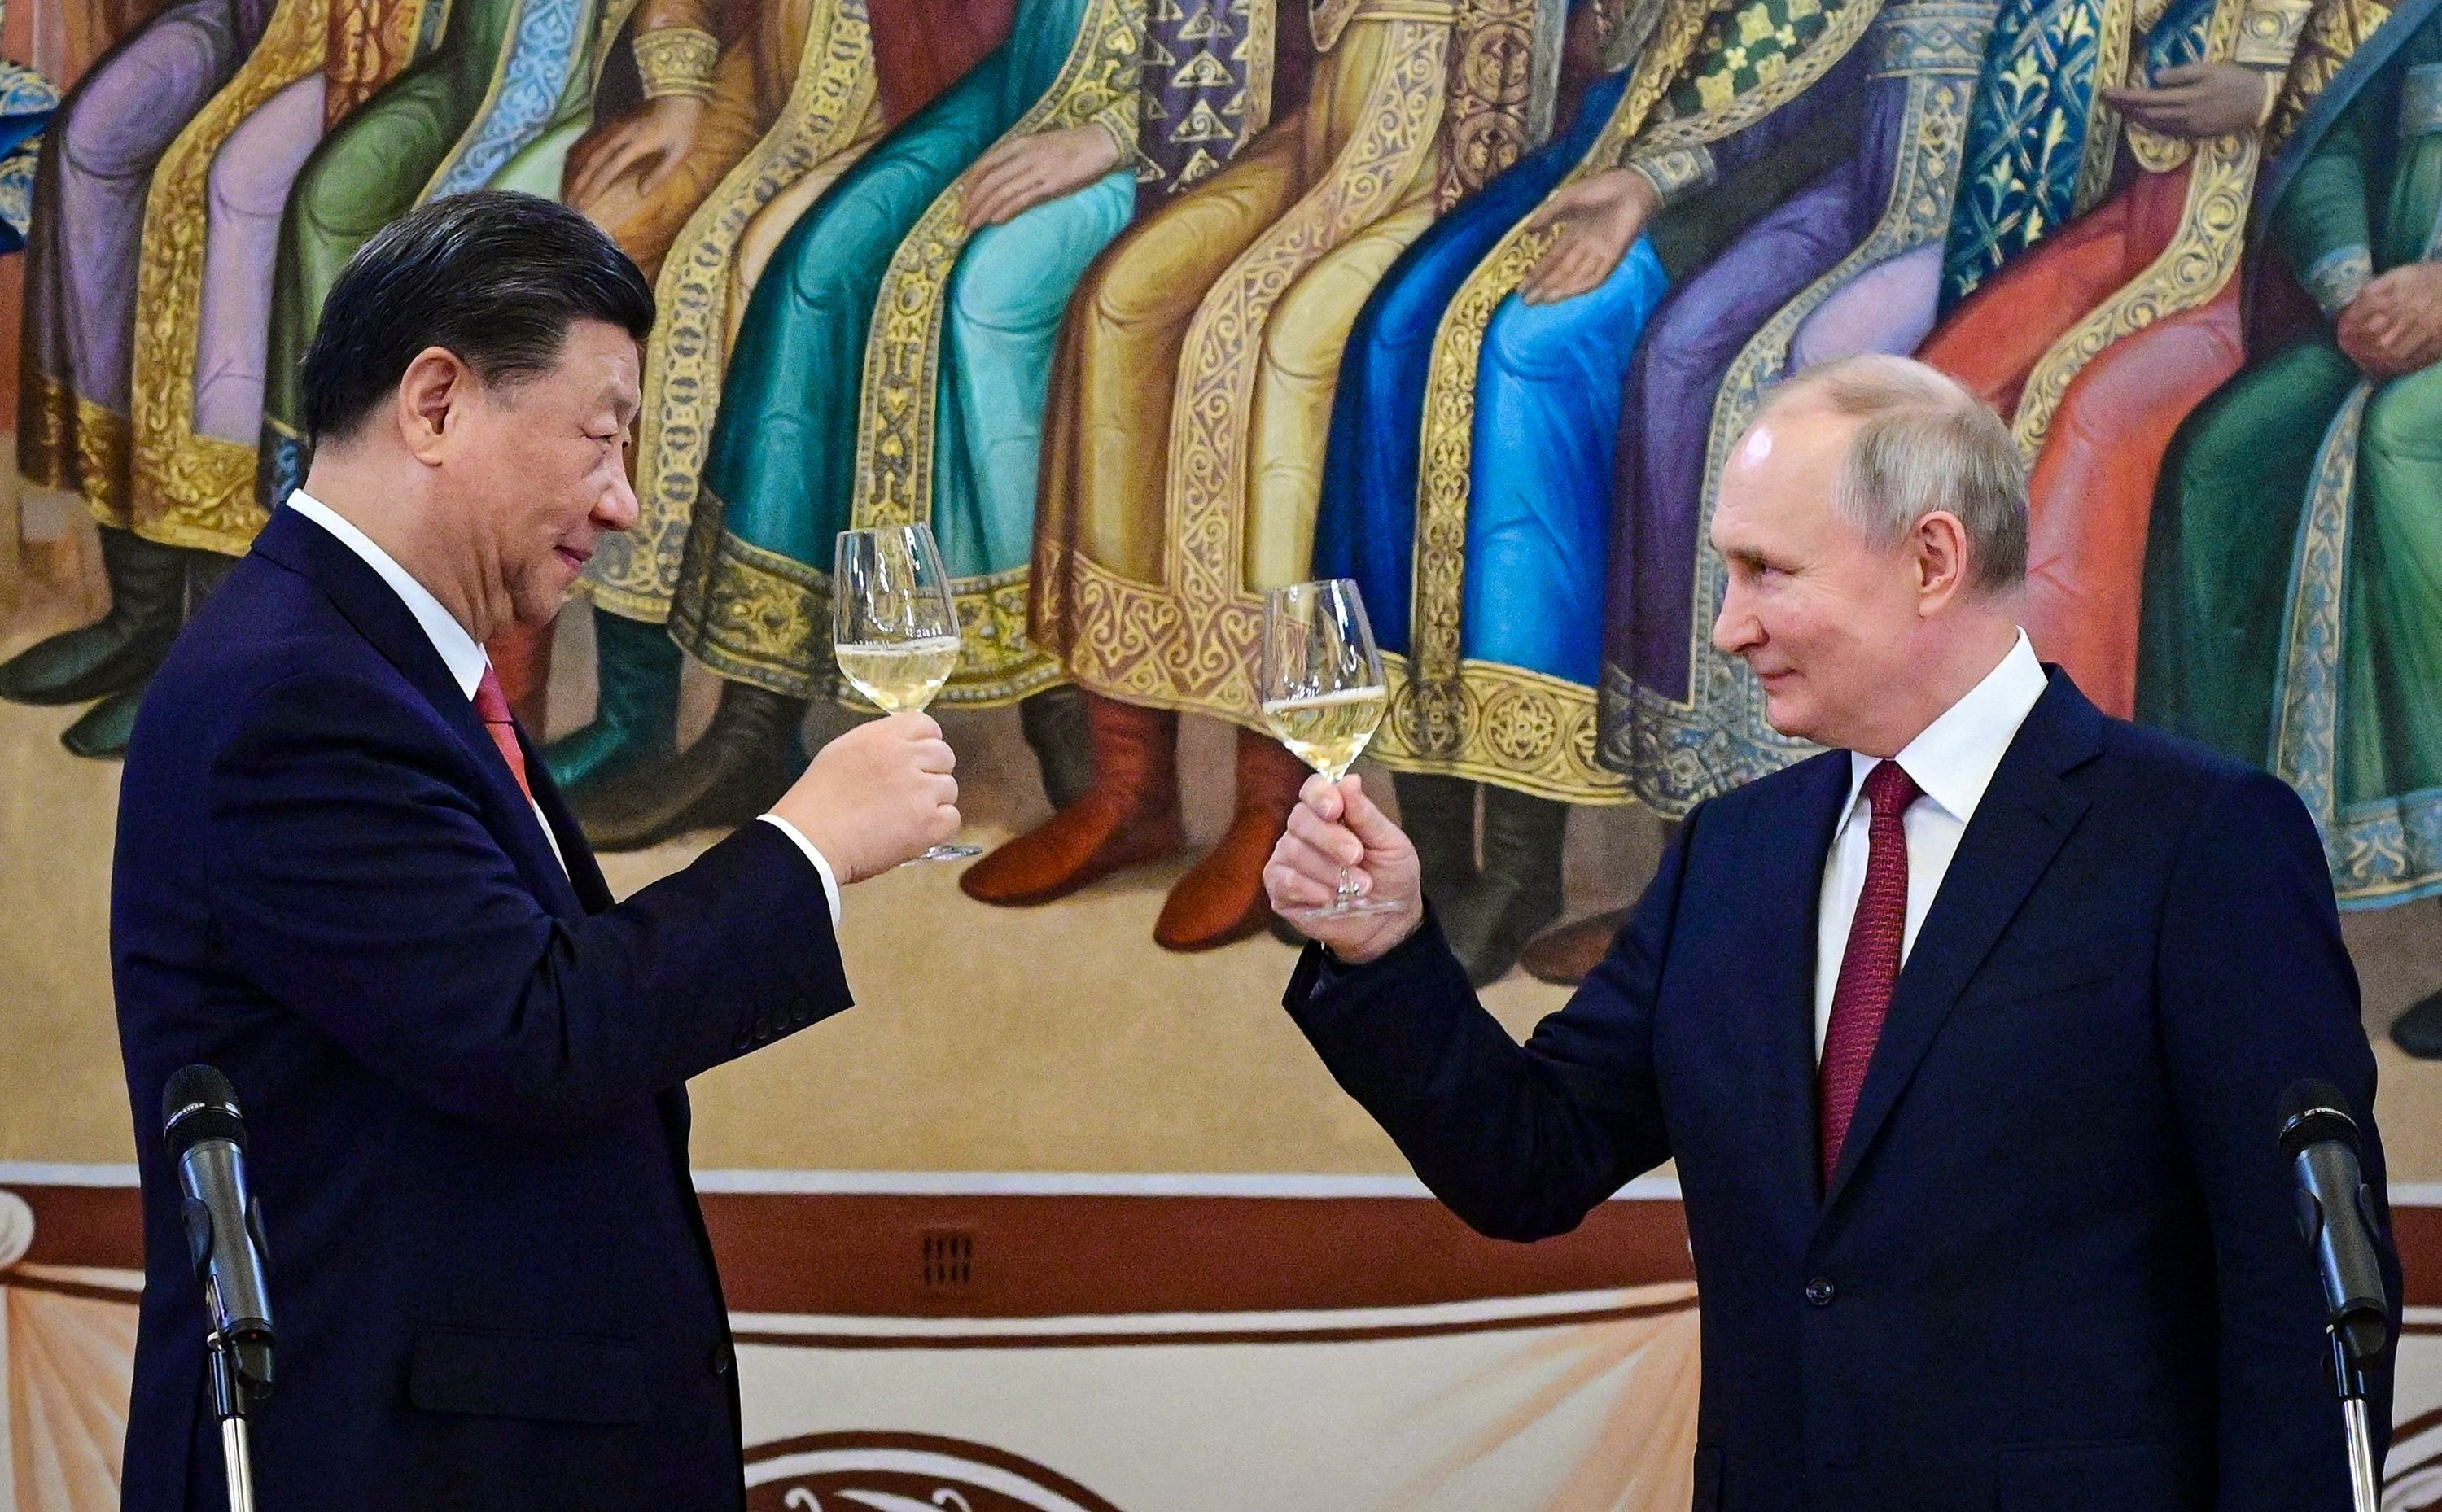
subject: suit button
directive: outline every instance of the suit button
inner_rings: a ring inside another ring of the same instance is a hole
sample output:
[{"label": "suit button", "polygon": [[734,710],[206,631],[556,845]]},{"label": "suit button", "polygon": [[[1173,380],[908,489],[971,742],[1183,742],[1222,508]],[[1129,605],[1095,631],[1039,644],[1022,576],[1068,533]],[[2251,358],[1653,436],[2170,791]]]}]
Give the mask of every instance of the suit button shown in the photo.
[{"label": "suit button", "polygon": [[735,1361],[734,1348],[731,1343],[725,1340],[715,1345],[710,1352],[708,1363],[712,1373],[717,1375],[727,1375],[732,1369]]},{"label": "suit button", "polygon": [[1836,1296],[1836,1289],[1832,1280],[1824,1277],[1818,1277],[1806,1282],[1803,1290],[1804,1299],[1813,1306],[1823,1307],[1830,1305]]}]

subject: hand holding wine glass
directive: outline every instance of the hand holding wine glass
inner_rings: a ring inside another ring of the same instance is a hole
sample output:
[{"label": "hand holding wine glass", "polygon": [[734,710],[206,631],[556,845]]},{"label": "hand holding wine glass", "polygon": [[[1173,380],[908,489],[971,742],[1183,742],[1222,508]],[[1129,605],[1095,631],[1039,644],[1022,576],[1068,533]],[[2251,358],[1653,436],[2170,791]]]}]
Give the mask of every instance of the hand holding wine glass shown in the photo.
[{"label": "hand holding wine glass", "polygon": [[[1381,842],[1390,848],[1379,859],[1395,867],[1402,850],[1412,885],[1413,848],[1362,794],[1361,783],[1346,774],[1369,742],[1388,707],[1388,686],[1356,583],[1343,579],[1278,589],[1267,594],[1258,672],[1260,707],[1267,721],[1286,747],[1316,769],[1266,872],[1274,908],[1311,936],[1334,944],[1380,932],[1372,922],[1353,931],[1334,921],[1411,912],[1409,899],[1372,892],[1385,878],[1363,870]],[[1333,879],[1327,893],[1319,884],[1325,875]]]},{"label": "hand holding wine glass", "polygon": [[[838,535],[833,576],[834,654],[843,675],[863,695],[887,715],[917,714],[926,707],[955,670],[960,652],[958,623],[950,583],[930,526],[921,524],[847,530]],[[924,852],[918,860],[965,859],[980,854],[978,847],[943,843]]]}]

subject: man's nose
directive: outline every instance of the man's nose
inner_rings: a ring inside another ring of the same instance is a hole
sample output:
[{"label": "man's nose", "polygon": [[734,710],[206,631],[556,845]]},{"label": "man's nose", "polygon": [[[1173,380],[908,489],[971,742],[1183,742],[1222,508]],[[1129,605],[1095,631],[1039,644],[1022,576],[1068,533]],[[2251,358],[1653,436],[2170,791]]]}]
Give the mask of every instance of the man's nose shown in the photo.
[{"label": "man's nose", "polygon": [[1734,581],[1726,592],[1712,631],[1713,645],[1722,655],[1736,656],[1743,654],[1760,640],[1759,628],[1745,605],[1740,589]]},{"label": "man's nose", "polygon": [[618,475],[597,502],[592,517],[599,526],[607,530],[625,531],[632,528],[640,518],[640,504],[631,483],[623,471]]}]

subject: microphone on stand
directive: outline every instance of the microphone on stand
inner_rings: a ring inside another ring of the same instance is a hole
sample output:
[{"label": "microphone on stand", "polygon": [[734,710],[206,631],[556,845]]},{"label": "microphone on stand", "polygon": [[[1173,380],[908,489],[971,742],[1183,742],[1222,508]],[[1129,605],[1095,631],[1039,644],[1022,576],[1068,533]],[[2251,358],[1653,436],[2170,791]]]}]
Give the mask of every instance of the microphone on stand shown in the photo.
[{"label": "microphone on stand", "polygon": [[2359,1129],[2345,1098],[2325,1081],[2307,1079],[2294,1084],[2282,1095],[2279,1148],[2295,1172],[2300,1231],[2315,1254],[2324,1300],[2337,1389],[2343,1405],[2355,1503],[2361,1512],[2375,1512],[2380,1497],[2368,1418],[2366,1367],[2379,1357],[2390,1333],[2387,1292],[2377,1244],[2373,1196],[2362,1178],[2358,1148]]},{"label": "microphone on stand", "polygon": [[267,1249],[246,1178],[246,1133],[232,1086],[220,1070],[195,1064],[172,1076],[164,1093],[164,1144],[179,1174],[184,1229],[195,1275],[204,1287],[213,1369],[214,1410],[221,1422],[231,1512],[251,1512],[253,1503],[246,1412],[272,1391],[275,1335],[264,1273]]}]

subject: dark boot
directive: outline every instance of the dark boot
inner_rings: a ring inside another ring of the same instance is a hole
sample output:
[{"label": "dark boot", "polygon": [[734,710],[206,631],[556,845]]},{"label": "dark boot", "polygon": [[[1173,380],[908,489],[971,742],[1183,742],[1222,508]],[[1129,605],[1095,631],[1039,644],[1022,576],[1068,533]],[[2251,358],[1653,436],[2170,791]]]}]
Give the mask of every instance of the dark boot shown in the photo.
[{"label": "dark boot", "polygon": [[1089,693],[1083,695],[1090,738],[1094,777],[1084,793],[1032,830],[1008,842],[960,874],[960,888],[980,902],[1008,906],[1030,906],[1062,898],[1117,870],[1167,857],[1184,845],[1175,760],[1178,716],[1167,711],[1142,708]]},{"label": "dark boot", "polygon": [[2418,1059],[2442,1060],[2442,991],[2423,998],[2407,1010],[2391,1026],[2390,1036],[2403,1051]]},{"label": "dark boot", "polygon": [[1496,786],[1485,789],[1483,834],[1483,868],[1475,884],[1440,916],[1443,932],[1474,986],[1485,986],[1507,975],[1528,941],[1560,915],[1562,853],[1568,806]]},{"label": "dark boot", "polygon": [[1047,797],[1055,811],[1066,809],[1084,795],[1093,783],[1095,771],[1086,693],[1073,684],[1063,684],[1030,695],[1018,704],[1022,732],[1037,759]]},{"label": "dark boot", "polygon": [[[62,743],[72,755],[94,759],[111,759],[124,756],[151,676],[150,671],[133,686],[105,697],[62,733]],[[179,550],[186,565],[179,620],[181,628],[235,566],[237,558],[208,551]]]},{"label": "dark boot", "polygon": [[589,841],[598,849],[612,851],[639,849],[698,829],[738,827],[769,811],[808,765],[799,732],[809,702],[742,683],[727,682],[704,736],[684,752],[665,760],[640,764],[617,779],[602,783],[574,807]]},{"label": "dark boot", "polygon": [[1622,909],[1595,915],[1555,928],[1536,938],[1520,955],[1519,965],[1533,977],[1549,984],[1574,988],[1581,982],[1603,958],[1631,916],[1628,910]]},{"label": "dark boot", "polygon": [[1310,770],[1272,738],[1241,727],[1237,732],[1235,811],[1231,823],[1211,851],[1174,884],[1156,923],[1155,943],[1173,952],[1197,952],[1234,942],[1265,928],[1273,918],[1262,875]]},{"label": "dark boot", "polygon": [[612,613],[596,607],[593,616],[597,653],[598,698],[594,720],[547,745],[540,755],[564,792],[578,804],[593,790],[648,762],[666,762],[675,756],[682,651],[663,626]]},{"label": "dark boot", "polygon": [[111,592],[111,607],[101,621],[43,640],[0,665],[0,699],[21,703],[51,705],[83,702],[138,686],[160,665],[183,622],[190,552],[142,539],[131,530],[105,527],[100,530],[101,550]]},{"label": "dark boot", "polygon": [[1424,898],[1438,913],[1448,909],[1476,882],[1477,797],[1480,784],[1466,778],[1397,773],[1394,777],[1401,826],[1417,849]]}]

